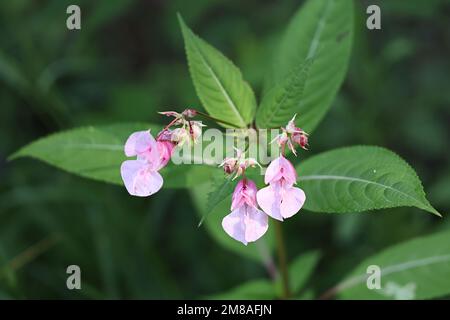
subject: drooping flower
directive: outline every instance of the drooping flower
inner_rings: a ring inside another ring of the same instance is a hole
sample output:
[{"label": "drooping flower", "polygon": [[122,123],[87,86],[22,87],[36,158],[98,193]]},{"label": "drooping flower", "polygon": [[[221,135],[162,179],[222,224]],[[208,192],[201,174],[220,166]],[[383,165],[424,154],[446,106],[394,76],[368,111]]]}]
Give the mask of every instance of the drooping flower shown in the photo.
[{"label": "drooping flower", "polygon": [[264,235],[268,228],[268,218],[266,214],[257,208],[256,196],[257,190],[255,183],[245,178],[238,182],[232,197],[231,213],[224,217],[222,221],[222,225],[227,234],[246,245],[247,243],[255,241]]},{"label": "drooping flower", "polygon": [[158,171],[166,165],[170,159],[175,144],[169,140],[170,131],[161,131],[156,141],[148,130],[136,132],[130,135],[125,144],[124,150],[126,156],[130,157],[137,156],[136,160],[127,160],[122,163],[121,168],[121,176],[127,190],[131,195],[143,197],[149,196],[159,191],[163,184],[163,179]]},{"label": "drooping flower", "polygon": [[131,134],[125,144],[125,155],[129,157],[137,156],[137,160],[127,160],[122,163],[121,168],[121,175],[126,188],[131,195],[144,197],[149,196],[159,191],[163,183],[163,178],[158,172],[161,162],[161,158],[156,141],[150,133],[149,131],[140,131]]},{"label": "drooping flower", "polygon": [[298,212],[304,204],[306,197],[304,192],[299,188],[293,186],[296,184],[297,174],[292,164],[285,158],[281,155],[270,163],[265,175],[265,183],[270,185],[257,192],[257,201],[262,210],[275,219],[282,221],[292,216]]}]

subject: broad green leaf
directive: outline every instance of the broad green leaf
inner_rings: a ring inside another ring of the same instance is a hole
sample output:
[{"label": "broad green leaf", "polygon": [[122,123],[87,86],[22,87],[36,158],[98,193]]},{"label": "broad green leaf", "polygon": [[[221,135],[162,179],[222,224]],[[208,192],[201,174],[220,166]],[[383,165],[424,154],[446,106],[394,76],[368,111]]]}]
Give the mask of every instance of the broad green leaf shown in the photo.
[{"label": "broad green leaf", "polygon": [[[128,158],[124,154],[123,148],[126,140],[130,134],[136,131],[152,128],[152,132],[156,132],[160,128],[154,125],[134,123],[135,124],[117,124],[104,126],[79,128],[53,134],[31,143],[12,155],[10,159],[15,159],[23,157],[31,157],[43,161],[60,169],[91,179],[122,185],[122,180],[120,176],[120,167],[122,162]],[[188,187],[200,182],[209,180],[213,168],[202,165],[175,165],[170,163],[161,172],[165,180],[165,187]]]},{"label": "broad green leaf", "polygon": [[[243,128],[253,121],[254,114],[256,109],[256,102],[254,94],[248,83],[244,81],[240,70],[229,60],[218,51],[196,35],[187,27],[179,14],[179,20],[185,43],[186,52],[190,73],[197,93],[204,107],[211,116],[231,123],[238,127]],[[224,128],[230,126],[223,124]]]},{"label": "broad green leaf", "polygon": [[256,125],[260,128],[276,127],[287,123],[286,119],[291,119],[298,109],[302,102],[302,98],[309,73],[309,72],[313,59],[308,59],[303,63],[283,81],[274,87],[264,96],[256,116]]},{"label": "broad green leaf", "polygon": [[[292,261],[289,266],[288,273],[289,271],[289,282],[290,290],[292,294],[297,295],[304,286],[309,278],[313,272],[320,258],[320,255],[318,251],[311,251],[299,256]],[[281,279],[277,279],[276,284],[276,289],[279,296],[282,296],[282,284]]]},{"label": "broad green leaf", "polygon": [[208,194],[212,187],[212,182],[211,181],[202,184],[198,184],[193,188],[189,188],[200,219],[207,214],[209,216],[203,222],[202,227],[205,227],[211,237],[224,247],[245,257],[264,263],[267,256],[271,254],[271,250],[274,244],[273,229],[271,226],[264,236],[257,241],[249,244],[246,246],[232,238],[222,229],[222,219],[231,212],[231,194],[218,203],[211,212],[207,212],[207,202]]},{"label": "broad green leaf", "polygon": [[303,287],[306,283],[309,278],[312,274],[320,258],[320,255],[318,251],[312,251],[299,256],[290,264],[289,269],[289,274],[290,288],[293,293],[298,293]]},{"label": "broad green leaf", "polygon": [[210,296],[207,298],[214,300],[268,300],[276,298],[276,294],[273,283],[267,280],[262,279],[260,280],[255,280],[245,283],[226,292]]},{"label": "broad green leaf", "polygon": [[[432,235],[418,238],[391,247],[363,261],[356,269],[352,271],[346,279],[331,291],[337,293],[340,298],[347,299],[398,299],[402,300],[413,299],[425,299],[438,298],[450,294],[450,232],[446,231]],[[380,266],[381,272],[381,288],[369,290],[367,286],[368,275],[374,271],[367,273],[367,268],[372,265]]]},{"label": "broad green leaf", "polygon": [[341,213],[348,212],[358,212],[376,209],[404,206],[413,206],[437,215],[440,215],[431,205],[426,198],[421,182],[413,169],[402,159],[394,153],[386,149],[372,146],[356,146],[332,150],[312,157],[301,163],[296,167],[299,174],[299,185],[306,193],[305,208],[312,211],[319,212]]},{"label": "broad green leaf", "polygon": [[275,58],[271,72],[268,76],[265,88],[265,93],[269,94],[269,90],[282,82],[308,58],[314,58],[314,62],[311,66],[301,100],[296,107],[292,109],[290,114],[284,113],[276,117],[267,117],[263,111],[259,112],[256,120],[259,128],[278,127],[286,124],[295,113],[299,114],[298,121],[299,126],[309,132],[313,130],[327,112],[345,76],[351,51],[353,32],[353,0],[308,0],[299,10],[292,19],[281,41],[279,48],[275,52]]}]

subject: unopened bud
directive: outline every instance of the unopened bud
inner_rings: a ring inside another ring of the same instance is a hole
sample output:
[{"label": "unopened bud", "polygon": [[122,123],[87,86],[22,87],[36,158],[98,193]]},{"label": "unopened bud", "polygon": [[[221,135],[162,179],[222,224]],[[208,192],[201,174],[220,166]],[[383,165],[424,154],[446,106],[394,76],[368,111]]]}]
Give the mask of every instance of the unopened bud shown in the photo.
[{"label": "unopened bud", "polygon": [[187,118],[192,118],[196,116],[197,115],[197,111],[194,109],[185,109],[182,113],[183,116]]},{"label": "unopened bud", "polygon": [[237,160],[234,158],[226,158],[222,163],[220,166],[222,166],[226,174],[230,174],[234,172],[236,167]]}]

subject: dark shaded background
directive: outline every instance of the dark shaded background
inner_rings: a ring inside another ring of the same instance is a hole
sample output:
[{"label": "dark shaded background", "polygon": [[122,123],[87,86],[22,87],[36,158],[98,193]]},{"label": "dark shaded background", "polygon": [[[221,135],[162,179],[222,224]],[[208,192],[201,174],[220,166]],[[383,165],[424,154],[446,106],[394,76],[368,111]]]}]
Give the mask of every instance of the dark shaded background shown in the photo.
[{"label": "dark shaded background", "polygon": [[[101,124],[122,121],[161,121],[155,110],[200,106],[188,73],[176,14],[178,10],[194,30],[235,62],[258,93],[261,89],[265,68],[270,60],[270,49],[301,1],[158,0],[44,1],[17,0],[0,2],[0,298],[198,298],[223,291],[248,280],[266,276],[261,266],[224,249],[211,238],[203,228],[196,228],[198,220],[188,193],[182,190],[164,190],[156,197],[138,199],[128,196],[124,189],[87,180],[65,173],[33,160],[6,161],[7,156],[25,144],[49,133],[86,124]],[[450,2],[445,0],[386,0],[382,1],[357,1],[355,26],[356,37],[348,76],[330,112],[311,138],[311,154],[337,147],[355,144],[371,144],[384,146],[398,153],[416,169],[434,206],[445,215],[450,209],[450,75]],[[385,247],[414,237],[450,227],[448,218],[439,219],[418,209],[398,208],[370,213],[338,215],[305,213],[286,224],[290,258],[308,249],[320,249],[324,257],[309,284],[317,295],[335,284],[361,260]],[[368,31],[365,26],[365,7],[378,2],[382,9],[382,31]],[[66,290],[66,267],[71,264],[81,265],[83,291]],[[82,12],[82,31],[66,30],[66,9],[69,4],[80,4]]]}]

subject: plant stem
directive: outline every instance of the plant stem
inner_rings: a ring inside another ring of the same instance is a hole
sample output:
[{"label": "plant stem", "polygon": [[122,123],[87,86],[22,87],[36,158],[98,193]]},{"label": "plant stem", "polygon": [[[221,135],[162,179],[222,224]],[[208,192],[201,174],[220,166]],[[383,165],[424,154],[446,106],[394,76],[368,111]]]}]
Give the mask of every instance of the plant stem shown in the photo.
[{"label": "plant stem", "polygon": [[286,251],[284,240],[283,231],[282,227],[281,222],[275,220],[275,230],[277,246],[278,256],[279,270],[281,275],[282,285],[282,299],[288,299],[291,295],[289,287],[289,277],[287,264]]},{"label": "plant stem", "polygon": [[221,123],[228,125],[234,128],[240,128],[234,124],[231,123],[223,120],[218,119],[207,114],[199,111],[196,111],[197,114],[202,116],[208,119]]}]

